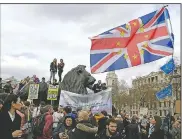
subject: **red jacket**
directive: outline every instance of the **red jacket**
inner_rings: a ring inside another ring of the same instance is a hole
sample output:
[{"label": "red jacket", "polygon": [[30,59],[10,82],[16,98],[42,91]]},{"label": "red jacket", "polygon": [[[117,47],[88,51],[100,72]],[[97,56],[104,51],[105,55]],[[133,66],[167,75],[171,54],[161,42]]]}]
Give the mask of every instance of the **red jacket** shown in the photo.
[{"label": "red jacket", "polygon": [[43,136],[36,138],[39,139],[51,139],[52,137],[52,133],[53,121],[53,117],[48,111],[47,114],[45,117],[45,125],[43,131]]}]

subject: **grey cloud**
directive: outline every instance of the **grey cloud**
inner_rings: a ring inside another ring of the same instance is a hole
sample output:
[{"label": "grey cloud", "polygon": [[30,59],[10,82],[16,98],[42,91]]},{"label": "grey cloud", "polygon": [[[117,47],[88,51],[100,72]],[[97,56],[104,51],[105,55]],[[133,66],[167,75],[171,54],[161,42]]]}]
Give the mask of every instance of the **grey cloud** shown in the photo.
[{"label": "grey cloud", "polygon": [[28,76],[31,76],[35,74],[38,75],[42,75],[42,71],[37,69],[38,68],[32,68],[34,67],[30,68],[26,68],[25,69],[23,68],[16,67],[16,68],[11,67],[13,68],[9,67],[3,67],[1,71],[1,72],[6,74],[8,76],[9,74],[9,77],[13,75],[16,77],[14,78],[22,79]]},{"label": "grey cloud", "polygon": [[13,54],[10,56],[17,57],[23,56],[29,58],[33,58],[37,59],[38,57],[36,54],[27,52],[23,52],[25,53]]}]

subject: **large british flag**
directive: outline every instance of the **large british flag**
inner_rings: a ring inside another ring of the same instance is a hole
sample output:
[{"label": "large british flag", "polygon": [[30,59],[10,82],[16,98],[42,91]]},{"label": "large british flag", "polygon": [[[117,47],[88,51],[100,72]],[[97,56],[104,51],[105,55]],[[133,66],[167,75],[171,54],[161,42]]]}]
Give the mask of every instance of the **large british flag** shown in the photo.
[{"label": "large british flag", "polygon": [[100,73],[104,72],[117,70],[135,66],[151,62],[159,59],[173,54],[173,40],[174,38],[172,34],[169,13],[166,7],[162,7],[161,9],[148,14],[133,20],[128,23],[109,30],[96,36],[91,38],[92,43],[90,55],[91,73]]}]

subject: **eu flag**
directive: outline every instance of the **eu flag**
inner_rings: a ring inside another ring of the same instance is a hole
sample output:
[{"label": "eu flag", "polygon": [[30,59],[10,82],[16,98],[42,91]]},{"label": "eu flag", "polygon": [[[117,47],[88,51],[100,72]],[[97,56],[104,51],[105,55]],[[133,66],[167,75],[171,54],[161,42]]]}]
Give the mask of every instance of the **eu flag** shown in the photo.
[{"label": "eu flag", "polygon": [[169,74],[175,69],[175,65],[173,57],[172,59],[171,59],[164,65],[160,68],[164,73]]},{"label": "eu flag", "polygon": [[166,98],[168,95],[168,97],[172,96],[172,85],[170,84],[169,86],[156,93],[156,96],[158,100]]}]

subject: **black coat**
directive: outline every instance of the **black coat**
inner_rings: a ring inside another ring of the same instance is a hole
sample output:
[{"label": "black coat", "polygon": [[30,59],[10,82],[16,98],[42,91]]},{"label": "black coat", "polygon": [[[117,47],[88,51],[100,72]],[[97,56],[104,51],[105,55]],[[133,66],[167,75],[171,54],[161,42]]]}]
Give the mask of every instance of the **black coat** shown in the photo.
[{"label": "black coat", "polygon": [[164,139],[164,131],[160,129],[156,131],[155,131],[151,134],[149,139]]},{"label": "black coat", "polygon": [[117,132],[121,133],[119,134],[123,133],[124,127],[124,125],[122,121],[117,121]]},{"label": "black coat", "polygon": [[119,132],[116,132],[116,134],[111,136],[112,137],[107,136],[107,132],[106,134],[107,130],[107,129],[103,131],[103,132],[96,136],[96,139],[122,139],[121,134],[120,136]]},{"label": "black coat", "polygon": [[12,121],[10,117],[8,112],[1,111],[0,114],[0,138],[3,139],[13,139],[12,134],[14,131],[19,130],[20,130],[21,122],[21,118],[16,112],[15,114],[15,118],[13,122]]},{"label": "black coat", "polygon": [[128,127],[127,125],[125,129],[126,135],[126,139],[139,139],[139,131],[138,124],[136,123],[133,123],[129,124]]},{"label": "black coat", "polygon": [[52,62],[51,61],[50,67],[50,71],[55,72],[56,74],[57,70],[57,64],[55,64]]},{"label": "black coat", "polygon": [[126,119],[124,119],[123,122],[125,128],[127,126],[131,123]]}]

